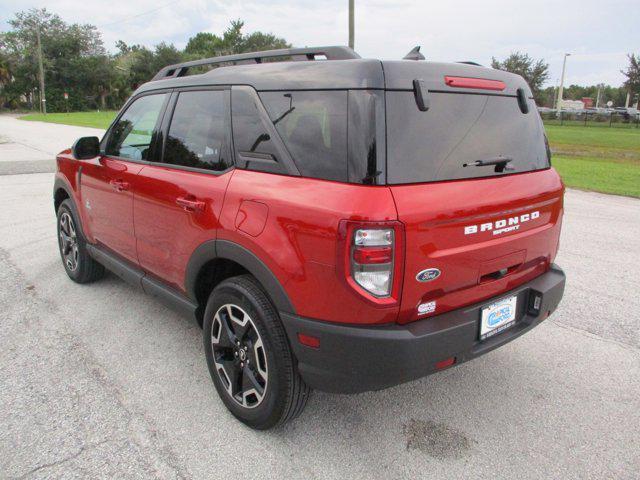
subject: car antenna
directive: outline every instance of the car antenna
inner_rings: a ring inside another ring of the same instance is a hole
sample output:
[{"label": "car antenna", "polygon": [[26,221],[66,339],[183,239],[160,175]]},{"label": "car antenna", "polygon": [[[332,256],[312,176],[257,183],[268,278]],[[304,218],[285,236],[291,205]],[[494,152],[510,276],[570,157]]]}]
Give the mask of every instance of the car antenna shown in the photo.
[{"label": "car antenna", "polygon": [[403,57],[403,60],[425,60],[425,59],[424,55],[420,53],[420,46],[415,46],[409,53]]}]

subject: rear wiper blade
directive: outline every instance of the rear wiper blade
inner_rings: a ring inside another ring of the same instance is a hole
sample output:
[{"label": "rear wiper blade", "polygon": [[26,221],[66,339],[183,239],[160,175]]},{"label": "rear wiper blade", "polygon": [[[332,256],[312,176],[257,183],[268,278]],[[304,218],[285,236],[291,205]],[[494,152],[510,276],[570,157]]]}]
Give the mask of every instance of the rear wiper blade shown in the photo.
[{"label": "rear wiper blade", "polygon": [[489,166],[495,166],[495,172],[501,172],[505,170],[512,170],[513,168],[506,165],[514,159],[510,157],[498,157],[493,159],[477,160],[473,162],[463,164],[463,167],[476,166],[476,167]]}]

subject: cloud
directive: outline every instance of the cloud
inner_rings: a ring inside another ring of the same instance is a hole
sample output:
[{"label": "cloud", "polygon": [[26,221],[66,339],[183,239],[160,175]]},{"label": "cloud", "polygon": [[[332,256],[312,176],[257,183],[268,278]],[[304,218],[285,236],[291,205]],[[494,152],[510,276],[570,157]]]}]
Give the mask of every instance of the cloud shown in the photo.
[{"label": "cloud", "polygon": [[[560,74],[564,52],[576,53],[568,62],[567,77],[570,82],[622,84],[624,77],[620,72],[627,64],[625,54],[640,45],[640,8],[636,0],[613,0],[604,5],[599,0],[539,0],[535,4],[508,0],[440,2],[410,1],[356,0],[356,49],[362,56],[386,59],[399,59],[417,44],[428,59],[442,61],[473,60],[488,66],[492,57],[503,58],[513,51],[521,51],[549,62],[551,74],[548,84],[554,84]],[[106,47],[112,50],[117,39],[151,46],[162,41],[172,42],[182,48],[190,36],[202,30],[222,33],[232,19],[244,19],[247,32],[258,30],[270,32],[283,37],[296,46],[347,44],[347,0],[310,1],[214,0],[181,0],[177,2],[154,0],[127,1],[123,0],[55,0],[46,3],[48,9],[61,15],[67,21],[100,25]],[[13,13],[42,4],[31,0],[3,0],[0,10],[0,18],[10,18]]]}]

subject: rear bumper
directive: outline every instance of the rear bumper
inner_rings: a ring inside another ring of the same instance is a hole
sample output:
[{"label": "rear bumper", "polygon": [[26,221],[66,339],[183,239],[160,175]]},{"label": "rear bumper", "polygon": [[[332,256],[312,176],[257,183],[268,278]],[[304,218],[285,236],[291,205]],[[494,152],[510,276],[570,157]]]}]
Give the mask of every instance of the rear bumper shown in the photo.
[{"label": "rear bumper", "polygon": [[[323,391],[339,393],[353,393],[382,389],[416,379],[437,371],[436,364],[454,356],[456,365],[486,353],[514,339],[538,325],[556,309],[563,295],[565,282],[564,272],[555,264],[548,272],[517,288],[487,301],[409,324],[371,327],[347,326],[306,319],[283,313],[281,316],[298,362],[300,374],[310,387]],[[480,309],[495,300],[511,295],[518,295],[516,323],[513,327],[484,341],[479,341]],[[320,347],[316,349],[301,345],[297,339],[298,332],[320,338]],[[541,296],[540,308],[536,311],[529,305],[535,296]]]}]

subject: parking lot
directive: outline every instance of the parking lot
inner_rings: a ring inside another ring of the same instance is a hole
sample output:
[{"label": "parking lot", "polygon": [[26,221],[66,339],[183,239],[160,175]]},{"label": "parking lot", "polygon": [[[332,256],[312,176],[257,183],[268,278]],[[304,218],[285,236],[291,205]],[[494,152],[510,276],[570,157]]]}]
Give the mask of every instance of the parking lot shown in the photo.
[{"label": "parking lot", "polygon": [[0,449],[0,478],[343,478],[348,479],[393,478],[580,478],[638,479],[640,463],[640,200],[572,190],[567,191],[560,253],[556,261],[567,271],[566,294],[557,312],[531,333],[474,361],[415,382],[380,392],[343,396],[315,393],[302,417],[282,428],[267,432],[252,431],[231,417],[217,396],[206,367],[200,329],[112,275],[93,285],[80,286],[67,279],[58,255],[52,199],[52,155],[79,137],[95,130],[31,122],[0,115]]}]

